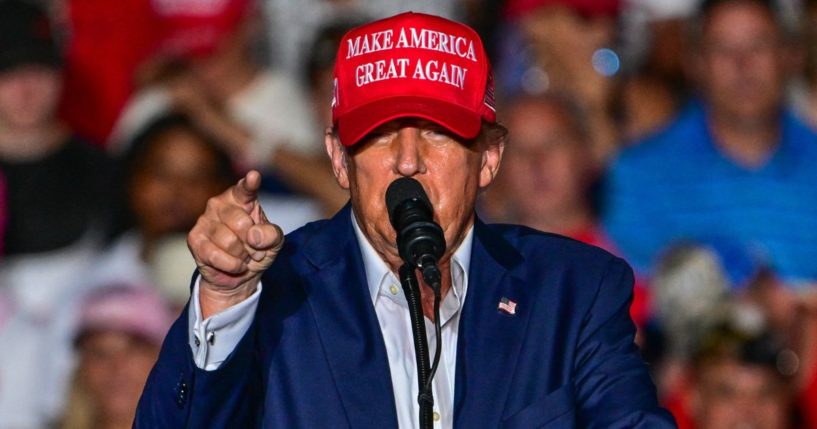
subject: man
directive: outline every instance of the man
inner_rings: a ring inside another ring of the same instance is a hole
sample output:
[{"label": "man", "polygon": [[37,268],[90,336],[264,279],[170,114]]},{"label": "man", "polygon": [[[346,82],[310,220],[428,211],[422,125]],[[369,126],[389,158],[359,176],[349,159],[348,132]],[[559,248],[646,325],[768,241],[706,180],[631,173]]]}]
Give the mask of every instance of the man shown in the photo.
[{"label": "man", "polygon": [[0,353],[0,428],[20,428],[43,427],[61,412],[68,380],[72,352],[67,343],[66,327],[57,315],[69,299],[77,294],[76,279],[85,268],[110,222],[115,185],[113,164],[103,153],[81,141],[59,122],[56,112],[61,92],[62,60],[45,12],[34,3],[20,0],[1,0],[0,5],[0,174],[4,190],[0,207],[3,235],[3,254],[0,258],[0,301],[6,303],[0,336],[4,353]]},{"label": "man", "polygon": [[8,219],[5,252],[6,256],[47,252],[67,247],[101,227],[110,211],[105,205],[111,198],[113,165],[104,155],[73,136],[57,119],[56,110],[61,91],[61,57],[51,33],[48,18],[42,10],[27,2],[10,0],[0,3],[0,167],[6,180]]},{"label": "man", "polygon": [[[278,228],[266,220],[255,199],[260,177],[251,172],[239,184],[212,201],[188,238],[201,275],[194,285],[192,303],[171,330],[141,400],[135,427],[417,427],[417,374],[406,303],[395,274],[401,264],[384,201],[385,190],[396,178],[413,177],[425,187],[448,246],[439,262],[442,273],[441,336],[442,358],[433,383],[435,427],[673,427],[671,417],[657,406],[654,388],[633,343],[634,327],[628,316],[632,273],[620,259],[567,239],[517,227],[490,227],[474,218],[476,193],[489,185],[498,171],[504,145],[504,129],[496,124],[489,65],[479,37],[469,27],[430,15],[406,13],[354,29],[342,39],[335,71],[334,128],[327,131],[325,142],[338,183],[350,192],[351,202],[332,219],[310,224],[283,239]],[[432,319],[432,293],[424,283],[421,300],[426,318]]]},{"label": "man", "polygon": [[786,365],[796,365],[796,357],[791,351],[787,351],[766,332],[743,332],[732,327],[718,327],[707,335],[693,362],[693,383],[689,406],[697,429],[743,428],[784,429],[796,427],[793,423],[794,396],[792,391],[791,368]]},{"label": "man", "polygon": [[[505,114],[505,123],[513,132],[513,144],[503,153],[503,170],[481,201],[482,213],[495,222],[520,224],[542,231],[560,234],[617,253],[612,243],[600,226],[591,203],[591,187],[596,176],[591,151],[591,136],[587,131],[585,116],[577,104],[565,96],[551,93],[535,96],[522,95],[511,98],[503,107]],[[640,327],[648,317],[646,289],[636,281],[634,300],[630,313]]]},{"label": "man", "polygon": [[782,29],[768,0],[711,0],[703,3],[697,22],[696,55],[693,63],[702,91],[702,102],[694,103],[664,130],[624,151],[612,167],[607,179],[605,226],[613,239],[637,271],[648,271],[659,253],[674,241],[681,239],[701,241],[724,240],[749,247],[762,248],[775,271],[787,282],[817,280],[817,186],[817,169],[812,167],[817,159],[817,136],[782,106],[787,53]]},{"label": "man", "polygon": [[609,242],[597,224],[590,199],[590,189],[594,176],[590,137],[586,131],[583,111],[569,98],[558,95],[547,94],[536,96],[521,96],[513,98],[504,107],[506,124],[513,132],[513,143],[503,155],[503,171],[487,194],[489,206],[496,200],[496,220],[524,225],[543,231],[553,232],[608,249]]}]

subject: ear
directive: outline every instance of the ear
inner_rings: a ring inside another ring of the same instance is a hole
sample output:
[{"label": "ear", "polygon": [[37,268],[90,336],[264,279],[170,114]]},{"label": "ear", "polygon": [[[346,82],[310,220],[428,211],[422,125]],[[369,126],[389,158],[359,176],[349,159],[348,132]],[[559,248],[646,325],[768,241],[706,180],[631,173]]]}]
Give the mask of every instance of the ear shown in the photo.
[{"label": "ear", "polygon": [[341,188],[348,190],[349,188],[349,177],[347,165],[347,155],[346,150],[342,145],[337,135],[333,132],[332,128],[327,128],[325,132],[325,148],[330,159],[334,175]]},{"label": "ear", "polygon": [[481,154],[481,163],[479,181],[479,186],[482,190],[492,183],[498,172],[504,151],[505,145],[505,140],[504,138],[499,141],[486,144]]}]

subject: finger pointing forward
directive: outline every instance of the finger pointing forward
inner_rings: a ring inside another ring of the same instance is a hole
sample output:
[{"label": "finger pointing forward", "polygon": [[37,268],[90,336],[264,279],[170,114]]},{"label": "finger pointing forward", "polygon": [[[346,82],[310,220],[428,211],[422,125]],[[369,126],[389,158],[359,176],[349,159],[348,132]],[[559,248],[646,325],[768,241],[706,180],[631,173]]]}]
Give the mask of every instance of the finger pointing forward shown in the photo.
[{"label": "finger pointing forward", "polygon": [[261,176],[259,172],[251,169],[231,190],[231,193],[236,202],[244,208],[249,213],[256,204],[258,199],[258,193],[261,183]]}]

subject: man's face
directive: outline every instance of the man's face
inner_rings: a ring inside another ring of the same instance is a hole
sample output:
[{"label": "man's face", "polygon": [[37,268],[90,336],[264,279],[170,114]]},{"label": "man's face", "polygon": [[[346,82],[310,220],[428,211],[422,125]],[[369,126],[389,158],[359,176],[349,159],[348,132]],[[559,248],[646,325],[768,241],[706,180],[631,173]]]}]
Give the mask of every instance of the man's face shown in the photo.
[{"label": "man's face", "polygon": [[507,124],[513,131],[513,140],[505,156],[506,169],[499,178],[508,209],[518,222],[529,223],[537,219],[559,216],[575,210],[584,203],[584,194],[590,168],[589,153],[566,113],[554,104],[530,101],[516,104],[509,109]]},{"label": "man's face", "polygon": [[704,26],[701,42],[699,77],[706,95],[713,109],[713,113],[727,120],[750,124],[760,122],[766,122],[776,114],[782,100],[785,75],[785,51],[779,29],[770,13],[763,6],[747,1],[733,1],[715,7],[711,12]]},{"label": "man's face", "polygon": [[789,401],[785,386],[780,377],[769,368],[732,361],[722,361],[706,364],[701,370],[696,388],[694,405],[697,425],[701,429],[788,429]]},{"label": "man's face", "polygon": [[460,243],[473,220],[473,211],[478,190],[489,185],[498,170],[503,144],[490,145],[477,142],[464,142],[455,138],[441,127],[428,121],[412,119],[399,119],[380,126],[347,152],[336,138],[328,134],[326,144],[339,185],[350,191],[353,210],[362,229],[375,249],[393,268],[400,265],[396,244],[396,234],[389,221],[385,200],[386,188],[398,177],[412,177],[423,185],[433,206],[435,219],[444,230],[448,250],[444,261]]},{"label": "man's face", "polygon": [[25,65],[10,70],[0,71],[0,126],[16,129],[25,129],[41,126],[53,117],[61,90],[59,73],[55,70],[46,66],[32,65]]}]

